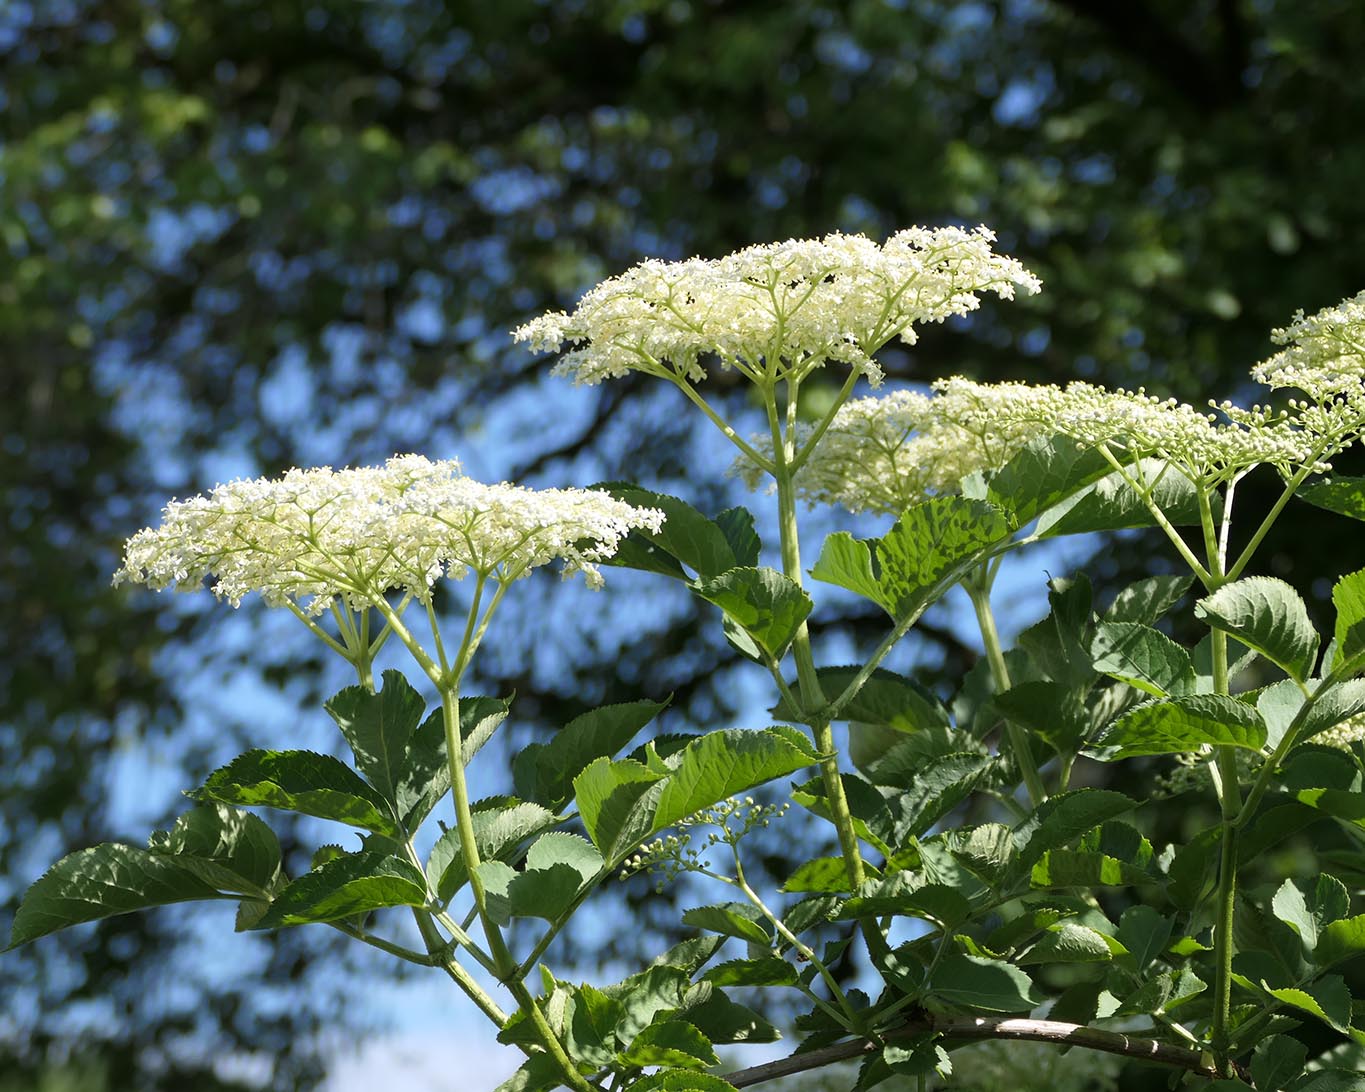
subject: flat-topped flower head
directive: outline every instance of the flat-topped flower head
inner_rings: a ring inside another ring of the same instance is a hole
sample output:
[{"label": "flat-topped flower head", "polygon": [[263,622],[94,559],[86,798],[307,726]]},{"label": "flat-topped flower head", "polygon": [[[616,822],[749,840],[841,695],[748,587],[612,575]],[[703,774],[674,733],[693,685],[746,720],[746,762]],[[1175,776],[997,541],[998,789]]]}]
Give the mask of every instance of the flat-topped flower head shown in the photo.
[{"label": "flat-topped flower head", "polygon": [[1358,401],[1365,376],[1365,291],[1354,296],[1307,317],[1300,309],[1290,326],[1272,331],[1272,341],[1286,348],[1253,368],[1252,375],[1257,381],[1273,388],[1298,388],[1320,403],[1348,394]]},{"label": "flat-topped flower head", "polygon": [[571,314],[550,313],[520,327],[512,336],[537,351],[554,352],[572,346],[553,371],[589,385],[637,371],[687,383],[703,380],[709,360],[737,369],[755,382],[800,378],[827,362],[845,362],[877,384],[882,374],[871,356],[894,337],[913,344],[916,325],[975,310],[984,291],[1012,299],[1016,290],[1037,293],[1041,283],[1016,260],[992,252],[993,233],[983,227],[970,231],[954,228],[913,228],[897,233],[880,245],[861,235],[830,234],[822,238],[751,246],[717,260],[646,261],[588,291]]},{"label": "flat-topped flower head", "polygon": [[235,605],[253,591],[273,605],[293,604],[316,616],[339,597],[354,607],[370,606],[394,589],[426,600],[435,581],[444,575],[458,580],[471,570],[504,581],[518,578],[535,567],[562,559],[565,576],[582,571],[591,587],[602,583],[595,563],[613,556],[622,538],[634,528],[660,529],[663,513],[634,507],[598,491],[571,489],[534,490],[507,484],[484,484],[462,476],[457,460],[434,461],[415,455],[393,457],[381,468],[289,470],[282,478],[237,481],[215,487],[209,494],[167,504],[160,526],[143,530],[130,539],[114,582],[193,590],[212,577],[215,594]]}]

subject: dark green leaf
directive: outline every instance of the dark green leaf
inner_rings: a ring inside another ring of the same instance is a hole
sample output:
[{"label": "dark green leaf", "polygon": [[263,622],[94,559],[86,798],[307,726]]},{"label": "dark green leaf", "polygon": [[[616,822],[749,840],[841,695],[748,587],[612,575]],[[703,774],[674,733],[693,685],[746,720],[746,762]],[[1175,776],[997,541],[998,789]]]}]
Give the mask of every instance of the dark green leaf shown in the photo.
[{"label": "dark green leaf", "polygon": [[780,660],[813,607],[813,602],[803,589],[788,577],[770,568],[735,568],[697,585],[695,591],[697,595],[721,608],[729,619],[754,641],[765,656],[773,661]]},{"label": "dark green leaf", "polygon": [[[1052,508],[1041,517],[1034,532],[1041,537],[1119,530],[1149,526],[1155,522],[1143,499],[1116,473],[1103,478]],[[1192,483],[1179,472],[1156,459],[1144,459],[1139,465],[1144,481],[1157,483],[1150,489],[1153,501],[1171,523],[1177,526],[1199,523],[1198,492]]]},{"label": "dark green leaf", "polygon": [[747,903],[736,902],[693,908],[681,915],[683,924],[764,945],[771,943],[772,928],[757,909]]},{"label": "dark green leaf", "polygon": [[293,881],[278,894],[254,928],[264,929],[318,922],[329,922],[386,907],[426,905],[428,898],[425,880],[421,872],[409,862],[380,851],[372,851],[339,857]]},{"label": "dark green leaf", "polygon": [[1343,979],[1339,976],[1329,975],[1302,987],[1272,988],[1262,981],[1262,987],[1275,998],[1283,1003],[1314,1015],[1342,1033],[1349,1033],[1351,1018],[1351,997]]},{"label": "dark green leaf", "polygon": [[615,1030],[621,1016],[621,1007],[618,1001],[608,997],[593,986],[584,984],[575,988],[573,1012],[569,1024],[566,1046],[573,1061],[597,1068],[608,1066],[613,1060],[618,1046]]},{"label": "dark green leaf", "polygon": [[926,883],[921,878],[902,872],[883,879],[866,881],[858,894],[845,902],[838,913],[840,920],[892,915],[923,918],[946,929],[953,929],[967,920],[972,910],[967,899],[955,889],[944,884]]},{"label": "dark green leaf", "polygon": [[1116,937],[1125,947],[1127,954],[1116,958],[1131,970],[1141,972],[1164,952],[1170,940],[1174,923],[1154,908],[1146,905],[1138,904],[1126,909],[1120,918]]},{"label": "dark green leaf", "polygon": [[783,892],[796,893],[819,892],[830,893],[847,892],[851,890],[847,867],[842,857],[821,857],[804,862],[782,885]]},{"label": "dark green leaf", "polygon": [[388,836],[397,836],[400,832],[391,807],[374,789],[337,758],[312,752],[251,750],[214,772],[192,796],[242,806],[267,806],[336,821]]},{"label": "dark green leaf", "polygon": [[1081,694],[1064,684],[1048,679],[1039,679],[1019,683],[992,698],[992,705],[999,715],[1041,739],[1060,754],[1073,754],[1084,742],[1090,727],[1089,710]]},{"label": "dark green leaf", "polygon": [[1306,606],[1296,590],[1284,581],[1272,577],[1254,576],[1234,581],[1197,603],[1195,609],[1196,617],[1238,638],[1242,643],[1255,650],[1302,683],[1312,674],[1320,639],[1309,618]]},{"label": "dark green leaf", "polygon": [[1089,927],[1075,922],[1063,921],[1047,928],[1043,936],[1016,959],[1018,965],[1025,966],[1052,963],[1085,963],[1108,962],[1113,958],[1113,954],[1103,935]]},{"label": "dark green leaf", "polygon": [[1156,576],[1139,580],[1119,593],[1104,614],[1104,620],[1111,622],[1126,622],[1152,625],[1164,616],[1189,590],[1193,582],[1193,576]]},{"label": "dark green leaf", "polygon": [[1125,998],[1113,1015],[1148,1015],[1165,1012],[1175,1008],[1204,992],[1207,988],[1206,983],[1185,967],[1158,972]]},{"label": "dark green leaf", "polygon": [[247,812],[210,800],[179,817],[171,831],[154,833],[149,842],[150,852],[171,856],[216,889],[267,898],[281,878],[281,852],[277,836],[261,819]]},{"label": "dark green leaf", "polygon": [[1003,512],[991,504],[955,496],[937,497],[906,510],[888,533],[873,544],[881,601],[893,618],[904,619],[919,611],[961,577],[986,550],[1010,536],[1011,526]]},{"label": "dark green leaf", "polygon": [[1110,473],[1112,466],[1097,449],[1081,447],[1073,438],[1061,435],[1031,440],[989,479],[987,499],[1012,515],[1018,526],[1024,526],[1053,505]]},{"label": "dark green leaf", "polygon": [[1051,797],[1015,832],[1014,838],[1018,853],[1015,869],[1028,869],[1049,850],[1065,847],[1107,820],[1136,808],[1138,803],[1121,793],[1097,789],[1083,789]]},{"label": "dark green leaf", "polygon": [[929,987],[928,996],[935,1001],[956,1007],[993,1012],[1022,1012],[1030,1010],[1041,1000],[1028,976],[1018,968],[1008,963],[957,953],[944,957],[935,969]]},{"label": "dark green leaf", "polygon": [[56,863],[28,889],[14,918],[8,950],[72,925],[169,903],[222,897],[215,888],[174,858],[115,843],[107,843],[70,854]]},{"label": "dark green leaf", "polygon": [[348,687],[332,697],[326,704],[327,711],[336,722],[355,755],[357,769],[386,800],[394,801],[403,777],[409,742],[425,711],[425,702],[400,671],[390,670],[383,673],[381,690],[377,694],[362,686]]},{"label": "dark green leaf", "polygon": [[1038,888],[1086,888],[1098,886],[1127,886],[1152,881],[1152,877],[1143,869],[1130,863],[1100,852],[1064,850],[1049,850],[1031,869],[1031,883]]},{"label": "dark green leaf", "polygon": [[614,756],[667,707],[668,702],[637,701],[599,707],[574,718],[546,744],[530,744],[520,752],[514,765],[516,789],[523,797],[556,809],[561,808],[571,795],[573,780],[596,758]]},{"label": "dark green leaf", "polygon": [[633,532],[625,542],[634,544],[633,548],[606,561],[606,564],[625,565],[677,576],[669,562],[654,559],[645,544],[654,546],[695,572],[700,579],[713,578],[741,564],[729,542],[726,531],[735,534],[734,517],[729,517],[726,530],[678,498],[649,491],[629,483],[602,483],[596,487],[629,504],[662,510],[666,518],[659,533]]},{"label": "dark green leaf", "polygon": [[1144,755],[1194,753],[1205,745],[1228,745],[1259,752],[1266,742],[1267,729],[1258,712],[1246,703],[1225,695],[1199,694],[1152,702],[1135,707],[1112,724],[1100,741],[1104,747],[1113,749],[1105,758],[1115,760]]},{"label": "dark green leaf", "polygon": [[630,1092],[735,1092],[734,1086],[718,1077],[703,1073],[674,1069],[665,1069],[644,1077],[630,1084]]},{"label": "dark green leaf", "polygon": [[[510,862],[518,849],[527,839],[548,829],[559,822],[555,814],[538,804],[517,801],[499,802],[488,806],[476,804],[472,810],[471,817],[480,859]],[[447,901],[466,883],[468,878],[457,828],[451,828],[444,833],[434,846],[427,863],[428,881],[441,899]]]},{"label": "dark green leaf", "polygon": [[1365,478],[1342,476],[1333,477],[1302,488],[1298,491],[1297,496],[1320,508],[1356,519],[1365,519]]},{"label": "dark green leaf", "polygon": [[1365,953],[1365,914],[1333,921],[1322,927],[1314,954],[1315,961],[1322,967]]},{"label": "dark green leaf", "polygon": [[761,550],[761,541],[755,530],[755,522],[753,514],[743,506],[735,506],[719,513],[713,521],[721,530],[734,555],[738,566],[749,567],[758,565]]},{"label": "dark green leaf", "polygon": [[1285,1035],[1273,1035],[1261,1040],[1257,1045],[1249,1067],[1257,1089],[1274,1090],[1289,1088],[1290,1082],[1302,1072],[1307,1056],[1307,1048],[1302,1042]]},{"label": "dark green leaf", "polygon": [[1172,693],[1188,693],[1194,687],[1194,671],[1190,655],[1185,649],[1155,629],[1138,623],[1103,622],[1096,627],[1090,648],[1093,667],[1098,672],[1117,679],[1149,694],[1162,697]]},{"label": "dark green leaf", "polygon": [[[397,805],[405,827],[411,833],[419,827],[435,806],[450,790],[450,776],[442,709],[438,708],[416,729],[410,741],[407,756],[397,790]],[[508,715],[511,699],[499,699],[477,696],[467,696],[460,699],[461,753],[466,766]]]},{"label": "dark green leaf", "polygon": [[678,1013],[714,1044],[751,1043],[776,1042],[782,1035],[773,1024],[750,1008],[732,1001],[719,989],[713,989],[711,982],[700,982],[690,991],[688,1002]]},{"label": "dark green leaf", "polygon": [[[950,728],[951,718],[947,710],[936,696],[915,682],[888,670],[876,669],[840,712],[840,719],[887,727],[903,734],[913,734],[936,727]],[[860,670],[857,666],[819,668],[817,674],[822,690],[832,700],[843,692]],[[774,716],[784,720],[800,720],[799,711],[792,709],[783,699],[773,710]]]},{"label": "dark green leaf", "polygon": [[1353,673],[1365,650],[1365,569],[1341,577],[1333,587],[1332,596],[1337,615],[1334,633],[1336,651],[1332,669],[1343,667]]},{"label": "dark green leaf", "polygon": [[703,978],[717,986],[784,986],[795,985],[798,980],[796,968],[786,960],[776,956],[768,956],[755,959],[733,960],[720,964],[706,973]]}]

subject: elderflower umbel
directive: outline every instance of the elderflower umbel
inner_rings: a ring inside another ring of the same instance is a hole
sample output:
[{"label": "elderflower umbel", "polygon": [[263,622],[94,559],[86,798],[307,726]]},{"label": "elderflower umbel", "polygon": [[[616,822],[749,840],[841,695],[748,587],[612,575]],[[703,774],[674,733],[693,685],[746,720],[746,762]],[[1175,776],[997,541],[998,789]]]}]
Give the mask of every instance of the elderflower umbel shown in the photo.
[{"label": "elderflower umbel", "polygon": [[1300,309],[1290,326],[1272,331],[1271,339],[1287,348],[1252,368],[1252,377],[1271,388],[1298,388],[1317,401],[1328,401],[1342,394],[1359,395],[1365,375],[1365,291],[1307,317]]},{"label": "elderflower umbel", "polygon": [[549,313],[516,329],[512,337],[539,352],[552,352],[574,345],[553,370],[588,385],[637,371],[679,381],[698,382],[708,374],[702,359],[712,357],[754,379],[799,379],[828,361],[844,362],[877,384],[882,375],[871,355],[894,337],[913,344],[915,323],[936,322],[977,309],[981,291],[1012,299],[1017,288],[1032,295],[1041,283],[1016,260],[992,252],[993,233],[985,228],[916,228],[900,231],[880,246],[862,235],[829,234],[823,238],[751,246],[718,259],[647,260],[589,290],[571,314]]},{"label": "elderflower umbel", "polygon": [[115,581],[192,590],[211,575],[215,593],[235,606],[250,592],[259,592],[271,606],[292,603],[318,615],[339,597],[356,607],[372,604],[393,589],[425,601],[439,576],[461,579],[470,569],[506,582],[559,558],[566,576],[582,571],[591,587],[602,583],[594,563],[612,557],[623,537],[636,528],[660,529],[664,516],[658,510],[637,508],[597,491],[570,489],[533,490],[504,483],[491,485],[463,477],[457,460],[431,461],[419,455],[396,456],[379,468],[289,470],[281,479],[240,480],[217,486],[209,494],[167,504],[160,526],[140,531],[128,541]]}]

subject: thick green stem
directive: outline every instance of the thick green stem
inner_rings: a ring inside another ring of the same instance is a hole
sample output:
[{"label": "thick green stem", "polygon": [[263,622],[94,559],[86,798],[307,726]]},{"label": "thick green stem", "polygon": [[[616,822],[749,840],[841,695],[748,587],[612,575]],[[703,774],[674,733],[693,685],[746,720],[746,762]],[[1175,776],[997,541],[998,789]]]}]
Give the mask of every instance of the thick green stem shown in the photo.
[{"label": "thick green stem", "polygon": [[[1003,693],[1012,685],[990,602],[990,583],[988,579],[964,581],[964,586],[972,603],[982,637],[996,693]],[[1018,725],[1006,718],[1005,729],[1011,750],[1020,769],[1031,804],[1036,808],[1046,799],[1047,794],[1034,760],[1026,732]]]},{"label": "thick green stem", "polygon": [[459,837],[472,891],[490,950],[501,980],[511,993],[536,1030],[541,1043],[558,1065],[568,1086],[583,1092],[592,1092],[593,1086],[582,1077],[528,989],[517,976],[517,963],[508,948],[499,928],[488,913],[486,890],[479,872],[481,857],[478,850],[462,756],[463,750],[459,719],[459,693],[452,687],[442,690],[443,719]]},{"label": "thick green stem", "polygon": [[[791,647],[797,670],[798,692],[818,752],[829,812],[836,828],[849,880],[855,893],[865,881],[865,871],[849,804],[845,793],[829,716],[823,709],[826,701],[816,670],[807,627],[803,620]],[[764,392],[774,448],[773,470],[777,485],[782,563],[784,574],[799,586],[803,584],[800,557],[795,490],[789,465],[793,453],[790,433],[783,435],[773,387],[765,387]],[[792,387],[788,396],[794,400],[797,392]]]}]

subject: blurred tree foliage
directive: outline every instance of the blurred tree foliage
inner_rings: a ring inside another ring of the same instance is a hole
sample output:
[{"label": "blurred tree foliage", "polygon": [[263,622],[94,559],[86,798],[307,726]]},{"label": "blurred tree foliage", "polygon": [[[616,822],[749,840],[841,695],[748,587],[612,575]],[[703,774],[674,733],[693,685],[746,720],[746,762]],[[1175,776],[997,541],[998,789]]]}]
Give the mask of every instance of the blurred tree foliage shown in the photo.
[{"label": "blurred tree foliage", "polygon": [[[1365,10],[1353,0],[943,0],[505,0],[499,4],[428,0],[10,0],[0,6],[0,612],[0,873],[22,884],[52,852],[123,834],[106,801],[120,739],[154,736],[198,775],[222,741],[181,739],[164,646],[194,640],[200,665],[228,655],[217,622],[108,588],[116,547],[168,494],[200,489],[222,473],[270,472],[294,463],[372,461],[399,449],[462,453],[538,365],[507,342],[506,328],[646,254],[678,257],[837,228],[879,234],[914,222],[984,221],[1047,282],[1045,294],[962,323],[971,337],[934,335],[885,361],[892,377],[1095,378],[1198,398],[1236,393],[1272,327],[1365,286],[1362,257]],[[330,1002],[280,1005],[185,977],[166,990],[164,954],[185,949],[177,917],[135,917],[0,962],[0,1072],[35,1073],[68,1050],[74,1020],[113,1090],[232,1086],[210,1059],[249,1050],[276,1060],[269,1087],[310,1087],[320,1073],[316,1029],[337,1017]],[[589,412],[543,431],[523,416],[511,474],[580,482],[621,473],[690,492],[690,423],[628,382],[594,390]],[[519,688],[521,715],[561,724],[604,655],[618,663],[617,693],[676,691],[704,714],[728,708],[717,658],[686,613],[673,612],[648,639],[623,650],[591,643],[548,667],[494,662],[490,689]],[[1354,568],[1302,516],[1272,564]],[[265,952],[260,975],[284,990],[324,953],[285,936]],[[927,660],[960,671],[972,653],[931,624]],[[1115,579],[1129,546],[1110,551],[1096,572]]]}]

